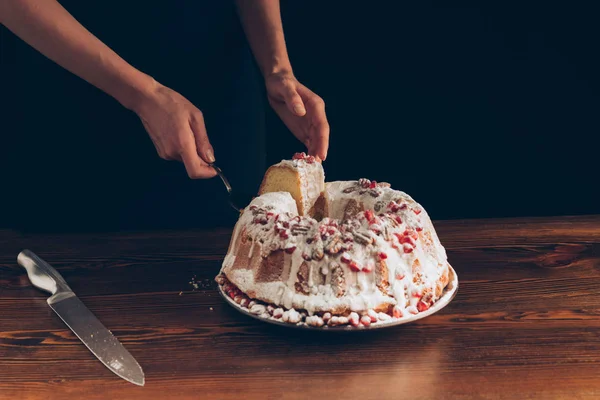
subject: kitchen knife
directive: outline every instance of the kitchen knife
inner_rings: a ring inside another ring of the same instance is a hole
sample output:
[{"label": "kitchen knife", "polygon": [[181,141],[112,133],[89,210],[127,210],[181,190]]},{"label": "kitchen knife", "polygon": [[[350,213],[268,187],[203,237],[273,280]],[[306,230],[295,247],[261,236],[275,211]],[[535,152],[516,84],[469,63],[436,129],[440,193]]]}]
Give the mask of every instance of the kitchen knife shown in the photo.
[{"label": "kitchen knife", "polygon": [[142,369],[133,357],[111,333],[76,296],[61,275],[51,266],[32,252],[24,249],[17,257],[17,262],[25,269],[32,284],[36,287],[53,295],[46,301],[54,311],[74,333],[106,367],[122,378],[137,385],[143,386],[145,382],[144,374]]}]

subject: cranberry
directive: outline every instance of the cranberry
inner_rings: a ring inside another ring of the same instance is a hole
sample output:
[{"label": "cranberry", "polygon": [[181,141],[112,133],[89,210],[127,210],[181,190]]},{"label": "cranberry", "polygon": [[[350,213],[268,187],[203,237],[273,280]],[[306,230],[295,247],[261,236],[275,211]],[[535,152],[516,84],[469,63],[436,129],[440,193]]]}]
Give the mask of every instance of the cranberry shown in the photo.
[{"label": "cranberry", "polygon": [[422,301],[420,301],[419,303],[418,301],[417,308],[419,312],[421,312],[425,311],[429,309],[429,305],[428,305]]},{"label": "cranberry", "polygon": [[351,270],[357,272],[361,271],[361,267],[355,262],[354,261],[350,261],[348,265]]},{"label": "cranberry", "polygon": [[369,222],[373,220],[374,216],[373,212],[370,210],[366,210],[364,213],[364,214],[366,218]]},{"label": "cranberry", "polygon": [[382,252],[379,253],[379,258],[382,260],[388,259],[386,258],[388,257],[386,253]]},{"label": "cranberry", "polygon": [[296,246],[293,246],[285,248],[285,252],[289,254],[291,254],[296,250]]},{"label": "cranberry", "polygon": [[369,186],[370,189],[372,189],[376,188],[377,184],[377,182],[375,181],[371,181],[370,185]]},{"label": "cranberry", "polygon": [[295,153],[293,157],[291,158],[294,160],[302,160],[306,158],[306,154],[303,152],[299,153]]}]

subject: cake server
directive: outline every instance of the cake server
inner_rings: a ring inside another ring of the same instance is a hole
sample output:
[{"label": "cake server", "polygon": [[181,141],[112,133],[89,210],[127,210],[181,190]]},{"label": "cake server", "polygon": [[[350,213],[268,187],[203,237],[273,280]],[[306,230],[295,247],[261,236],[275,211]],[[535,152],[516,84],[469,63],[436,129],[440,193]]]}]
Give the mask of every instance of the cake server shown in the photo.
[{"label": "cake server", "polygon": [[60,274],[53,267],[29,250],[24,250],[17,256],[17,262],[25,269],[32,285],[53,295],[46,300],[48,304],[54,311],[93,354],[109,369],[117,375],[126,380],[142,387],[145,382],[143,370],[134,358],[111,333],[77,297]]},{"label": "cake server", "polygon": [[229,196],[229,203],[236,211],[241,212],[252,200],[253,196],[233,190],[228,180],[225,176],[220,168],[213,163],[209,165],[214,168],[220,178],[224,184]]}]

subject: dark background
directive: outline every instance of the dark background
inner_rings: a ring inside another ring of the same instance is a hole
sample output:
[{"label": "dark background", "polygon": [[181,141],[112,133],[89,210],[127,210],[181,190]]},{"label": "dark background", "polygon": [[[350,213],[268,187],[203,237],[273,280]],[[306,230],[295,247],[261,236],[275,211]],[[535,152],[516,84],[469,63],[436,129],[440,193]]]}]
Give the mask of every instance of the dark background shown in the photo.
[{"label": "dark background", "polygon": [[[387,182],[415,197],[435,219],[582,214],[600,212],[596,137],[600,131],[600,63],[597,56],[600,33],[595,7],[527,2],[337,2],[283,0],[282,12],[290,56],[298,79],[325,99],[331,130],[329,157],[324,164],[327,180],[346,180],[364,177]],[[128,229],[233,224],[236,214],[225,210],[204,210],[200,197],[225,198],[219,181],[190,182],[181,166],[159,160],[138,119],[112,99],[45,59],[2,28],[1,41],[3,121],[2,170],[3,225],[65,229]],[[266,126],[266,164],[251,162],[258,171],[303,149],[265,104],[256,81],[232,78],[257,74],[250,62],[229,49],[244,49],[243,36],[230,8],[222,12],[223,19],[202,16],[202,9],[190,2],[170,13],[163,6],[146,6],[143,17],[136,7],[112,9],[100,14],[94,6],[74,3],[65,6],[98,36],[131,62],[189,98],[204,111],[218,159],[224,159],[228,171],[251,168],[248,162],[235,163],[241,152],[260,153],[265,141],[258,140],[254,147],[227,138],[228,131],[246,131],[249,136]],[[63,114],[56,112],[56,103],[70,102]],[[101,136],[81,134],[86,128],[105,133]],[[244,104],[248,115],[231,117]],[[119,34],[102,31],[107,24]],[[51,206],[39,206],[50,196]],[[198,52],[199,36],[205,46]],[[235,152],[232,142],[241,143]]]}]

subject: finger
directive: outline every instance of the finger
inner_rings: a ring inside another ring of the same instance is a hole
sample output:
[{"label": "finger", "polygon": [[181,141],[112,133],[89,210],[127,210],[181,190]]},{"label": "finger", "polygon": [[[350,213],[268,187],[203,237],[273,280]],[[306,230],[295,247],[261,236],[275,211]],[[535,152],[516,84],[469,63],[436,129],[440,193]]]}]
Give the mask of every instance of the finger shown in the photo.
[{"label": "finger", "polygon": [[180,152],[181,159],[185,166],[188,176],[193,179],[202,179],[211,178],[216,175],[216,171],[205,163],[200,157],[197,150],[196,145],[190,132],[187,136],[190,138],[184,142]]},{"label": "finger", "polygon": [[190,126],[192,130],[195,141],[195,146],[197,150],[197,154],[208,164],[211,164],[215,162],[214,150],[209,140],[206,130],[203,115],[198,109],[197,112],[193,113],[190,119]]},{"label": "finger", "polygon": [[324,105],[322,101],[317,103],[311,113],[310,117],[312,121],[311,125],[309,154],[319,158],[324,161],[327,156],[329,144],[330,128],[329,124],[327,120]]},{"label": "finger", "polygon": [[286,104],[289,110],[295,115],[300,116],[304,116],[306,113],[306,109],[303,101],[301,97],[292,83],[285,83],[283,87],[283,96]]}]

